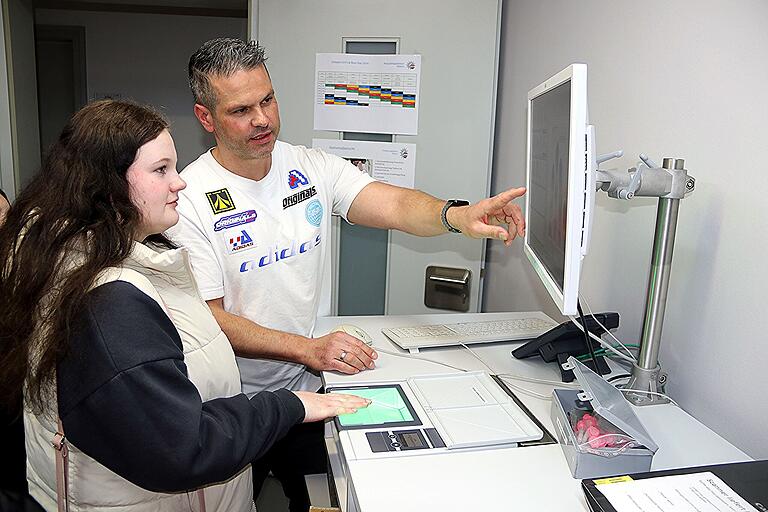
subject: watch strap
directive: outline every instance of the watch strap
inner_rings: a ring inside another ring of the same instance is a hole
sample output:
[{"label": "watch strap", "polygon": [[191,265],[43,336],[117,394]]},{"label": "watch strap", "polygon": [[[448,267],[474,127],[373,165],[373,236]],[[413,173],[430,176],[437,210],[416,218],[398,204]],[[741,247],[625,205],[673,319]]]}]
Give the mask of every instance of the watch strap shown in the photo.
[{"label": "watch strap", "polygon": [[465,200],[453,199],[449,199],[445,204],[442,209],[441,214],[441,221],[446,230],[452,233],[461,233],[461,231],[450,224],[447,219],[447,212],[451,207],[458,206],[465,206],[469,205],[469,202]]}]

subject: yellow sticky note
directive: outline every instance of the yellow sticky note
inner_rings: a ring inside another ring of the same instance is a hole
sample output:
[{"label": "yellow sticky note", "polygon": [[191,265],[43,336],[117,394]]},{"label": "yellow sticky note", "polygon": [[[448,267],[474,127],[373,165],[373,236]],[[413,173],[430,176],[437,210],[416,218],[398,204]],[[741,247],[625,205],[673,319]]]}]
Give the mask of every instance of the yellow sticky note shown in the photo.
[{"label": "yellow sticky note", "polygon": [[634,480],[629,476],[616,476],[618,477],[613,477],[601,479],[594,480],[595,485],[604,485],[616,483],[629,482]]}]

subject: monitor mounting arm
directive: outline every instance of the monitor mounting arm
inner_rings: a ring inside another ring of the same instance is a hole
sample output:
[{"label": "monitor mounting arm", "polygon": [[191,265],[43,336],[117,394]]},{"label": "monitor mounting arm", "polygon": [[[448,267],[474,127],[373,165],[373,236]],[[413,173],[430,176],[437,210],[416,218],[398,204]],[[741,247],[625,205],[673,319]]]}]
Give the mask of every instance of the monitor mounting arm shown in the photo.
[{"label": "monitor mounting arm", "polygon": [[[681,199],[694,190],[695,184],[695,179],[686,173],[683,160],[668,158],[664,159],[664,165],[660,167],[648,157],[642,154],[640,156],[641,162],[627,172],[622,172],[614,170],[596,170],[596,177],[597,189],[605,191],[611,198],[629,200],[636,196],[655,197],[662,199]],[[598,165],[604,161],[621,156],[621,151],[606,155],[602,155],[597,158]]]},{"label": "monitor mounting arm", "polygon": [[[606,191],[611,198],[629,200],[636,196],[659,197],[657,215],[641,342],[637,361],[633,366],[630,379],[626,387],[641,392],[627,394],[627,398],[635,405],[649,405],[669,402],[668,400],[652,393],[658,393],[666,381],[666,376],[661,370],[658,359],[671,267],[679,205],[679,201],[695,189],[695,179],[686,172],[683,159],[664,158],[661,168],[644,155],[640,155],[641,163],[627,172],[596,170],[596,189]],[[621,156],[621,151],[595,158],[597,163]]]}]

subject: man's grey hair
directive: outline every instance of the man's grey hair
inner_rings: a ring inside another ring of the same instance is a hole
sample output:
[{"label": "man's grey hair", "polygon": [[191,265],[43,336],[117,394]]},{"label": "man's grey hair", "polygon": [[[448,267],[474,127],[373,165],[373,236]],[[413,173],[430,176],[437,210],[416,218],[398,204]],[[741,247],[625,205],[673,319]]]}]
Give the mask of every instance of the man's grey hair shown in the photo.
[{"label": "man's grey hair", "polygon": [[211,109],[215,108],[216,100],[215,91],[209,79],[213,76],[228,77],[241,70],[250,70],[266,64],[265,50],[255,41],[247,42],[239,39],[229,38],[218,38],[205,42],[190,58],[188,67],[189,83],[195,102],[203,105]]}]

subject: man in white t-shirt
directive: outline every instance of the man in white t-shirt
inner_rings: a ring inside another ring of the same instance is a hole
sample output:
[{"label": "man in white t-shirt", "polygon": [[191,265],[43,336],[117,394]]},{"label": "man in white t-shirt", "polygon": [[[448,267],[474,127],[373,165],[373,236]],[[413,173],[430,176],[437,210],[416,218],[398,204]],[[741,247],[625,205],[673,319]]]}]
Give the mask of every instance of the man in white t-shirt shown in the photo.
[{"label": "man in white t-shirt", "polygon": [[[439,200],[422,192],[379,183],[347,161],[324,152],[277,141],[280,125],[278,106],[261,46],[234,39],[215,39],[204,44],[189,61],[190,84],[195,100],[194,113],[205,130],[215,135],[216,146],[185,168],[182,175],[187,184],[179,199],[180,223],[169,233],[175,241],[189,249],[192,267],[202,293],[238,356],[244,393],[250,395],[265,389],[319,390],[321,383],[314,371],[333,370],[351,374],[375,367],[376,351],[348,334],[338,332],[312,339],[325,261],[329,256],[331,215],[340,215],[352,223],[387,229],[396,229],[419,236],[436,236],[452,230],[473,238],[497,238],[509,245],[516,236],[524,234],[524,221],[519,207],[510,202],[524,193],[524,188],[510,190],[470,206],[467,202]],[[254,462],[254,491],[256,496],[269,469],[280,479],[293,510],[308,510],[303,475],[326,471],[321,429],[302,427],[279,442],[265,459]]]}]

